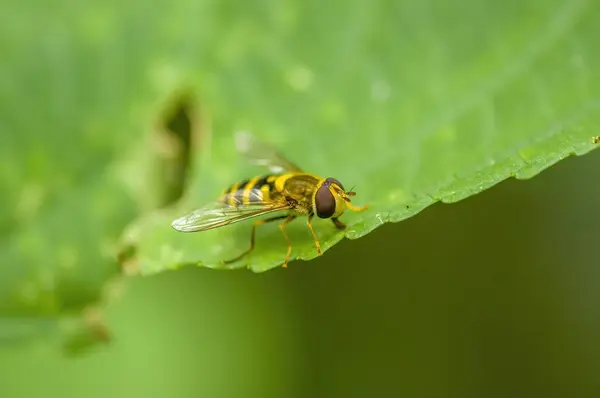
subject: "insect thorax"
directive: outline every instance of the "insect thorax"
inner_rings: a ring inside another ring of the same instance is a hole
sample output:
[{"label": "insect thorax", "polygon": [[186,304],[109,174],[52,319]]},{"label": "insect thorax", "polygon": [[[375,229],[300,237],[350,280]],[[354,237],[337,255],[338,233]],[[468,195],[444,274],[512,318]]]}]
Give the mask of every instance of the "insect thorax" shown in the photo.
[{"label": "insect thorax", "polygon": [[297,212],[303,214],[307,214],[313,211],[313,204],[312,202],[313,194],[320,180],[318,177],[308,174],[298,174],[290,176],[285,180],[281,194],[289,200],[295,201],[295,207]]}]

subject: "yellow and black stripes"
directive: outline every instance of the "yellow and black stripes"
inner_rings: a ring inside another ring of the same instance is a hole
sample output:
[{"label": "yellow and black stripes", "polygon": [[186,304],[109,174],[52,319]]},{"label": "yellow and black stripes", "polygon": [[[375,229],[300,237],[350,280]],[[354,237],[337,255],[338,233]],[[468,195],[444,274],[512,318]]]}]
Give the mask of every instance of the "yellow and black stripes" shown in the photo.
[{"label": "yellow and black stripes", "polygon": [[[271,199],[275,185],[276,175],[266,175],[262,176],[258,176],[251,179],[245,179],[231,186],[225,191],[221,201],[227,203],[231,206],[236,206],[240,204],[247,204],[263,202]],[[261,194],[259,194],[254,190],[259,190]]]},{"label": "yellow and black stripes", "polygon": [[243,190],[244,186],[249,182],[249,178],[236,183],[229,187],[224,191],[223,195],[219,201],[224,202],[232,206],[234,206],[241,201],[241,195],[238,199],[238,195],[240,195]]}]

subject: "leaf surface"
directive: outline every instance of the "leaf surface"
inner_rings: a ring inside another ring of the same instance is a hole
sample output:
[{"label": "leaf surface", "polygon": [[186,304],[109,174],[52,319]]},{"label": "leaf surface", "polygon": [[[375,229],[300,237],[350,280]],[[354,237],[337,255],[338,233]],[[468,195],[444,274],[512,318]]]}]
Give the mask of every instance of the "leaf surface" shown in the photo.
[{"label": "leaf surface", "polygon": [[[528,178],[571,154],[583,154],[597,147],[600,99],[600,57],[598,53],[600,6],[593,1],[537,1],[522,3],[420,1],[284,2],[158,1],[151,8],[146,1],[128,0],[117,3],[96,1],[52,2],[8,0],[0,17],[0,163],[0,340],[11,342],[46,336],[74,348],[104,337],[104,328],[92,309],[103,304],[112,281],[121,277],[116,255],[126,225],[124,241],[135,255],[137,268],[145,275],[192,264],[222,269],[220,260],[237,256],[249,243],[250,223],[204,233],[182,234],[171,229],[171,220],[214,199],[230,183],[265,171],[247,166],[234,151],[233,132],[246,129],[276,146],[307,171],[337,178],[357,192],[354,203],[370,205],[368,212],[344,214],[348,229],[340,233],[327,221],[314,221],[315,230],[325,251],[344,238],[359,238],[386,222],[399,222],[438,201],[451,202],[467,198],[509,177]],[[171,155],[166,143],[155,139],[164,108],[183,90],[203,109],[192,118],[195,137],[186,193],[177,206],[133,220],[140,214],[178,196],[165,193],[163,161]],[[285,257],[286,245],[276,225],[266,225],[258,231],[255,253],[230,267],[248,267],[258,272],[279,266]],[[286,229],[293,243],[293,258],[308,260],[316,256],[315,245],[303,221],[296,221]]]},{"label": "leaf surface", "polygon": [[[354,202],[371,206],[363,213],[346,213],[342,218],[349,228],[340,233],[327,221],[314,222],[323,249],[328,249],[345,237],[355,240],[385,223],[402,221],[436,202],[454,202],[476,194],[508,178],[527,179],[572,154],[583,155],[597,146],[592,138],[598,134],[600,98],[599,53],[593,49],[600,36],[596,21],[600,15],[600,5],[591,1],[509,3],[465,1],[449,4],[441,0],[428,2],[406,1],[398,3],[355,1],[350,8],[336,1],[323,8],[318,2],[274,3],[261,12],[220,10],[229,27],[219,31],[218,42],[203,45],[205,57],[196,77],[211,123],[205,124],[187,196],[175,209],[143,218],[128,231],[127,239],[138,247],[140,271],[149,274],[190,264],[223,269],[220,260],[234,257],[249,246],[250,223],[194,234],[182,234],[171,229],[170,220],[215,199],[226,186],[265,171],[247,166],[234,152],[233,132],[245,129],[279,147],[283,153],[306,170],[325,177],[334,177],[357,190]],[[282,264],[287,247],[275,224],[259,227],[255,252],[229,267],[248,267],[259,273]],[[308,260],[316,256],[315,246],[303,221],[296,221],[286,229],[293,243],[293,258]]]}]

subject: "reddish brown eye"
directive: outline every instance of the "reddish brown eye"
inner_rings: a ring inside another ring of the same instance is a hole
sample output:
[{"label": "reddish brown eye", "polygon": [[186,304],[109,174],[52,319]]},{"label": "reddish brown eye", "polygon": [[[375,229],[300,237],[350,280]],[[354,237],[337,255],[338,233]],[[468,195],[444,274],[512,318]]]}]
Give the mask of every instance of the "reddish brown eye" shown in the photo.
[{"label": "reddish brown eye", "polygon": [[333,195],[329,189],[327,184],[323,184],[317,191],[315,197],[315,204],[316,210],[318,217],[323,218],[328,218],[332,216],[335,212],[336,203]]}]

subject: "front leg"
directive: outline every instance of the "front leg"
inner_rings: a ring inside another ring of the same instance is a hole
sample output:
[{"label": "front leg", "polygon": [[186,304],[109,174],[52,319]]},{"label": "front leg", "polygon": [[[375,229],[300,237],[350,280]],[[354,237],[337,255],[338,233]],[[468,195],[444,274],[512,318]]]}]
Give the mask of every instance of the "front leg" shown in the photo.
[{"label": "front leg", "polygon": [[332,223],[333,222],[337,229],[342,230],[346,229],[346,225],[337,218],[331,218]]},{"label": "front leg", "polygon": [[316,235],[312,227],[311,220],[312,222],[313,215],[311,214],[308,216],[307,225],[314,239],[316,248],[317,249],[317,253],[319,256],[322,255],[320,244]]}]

